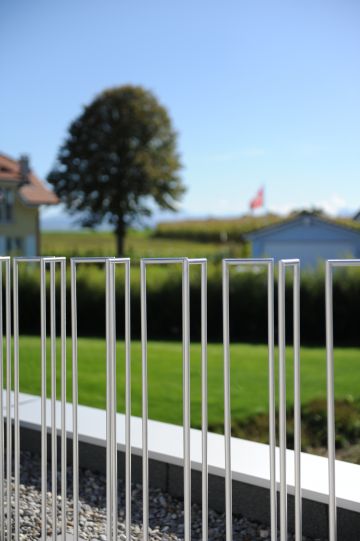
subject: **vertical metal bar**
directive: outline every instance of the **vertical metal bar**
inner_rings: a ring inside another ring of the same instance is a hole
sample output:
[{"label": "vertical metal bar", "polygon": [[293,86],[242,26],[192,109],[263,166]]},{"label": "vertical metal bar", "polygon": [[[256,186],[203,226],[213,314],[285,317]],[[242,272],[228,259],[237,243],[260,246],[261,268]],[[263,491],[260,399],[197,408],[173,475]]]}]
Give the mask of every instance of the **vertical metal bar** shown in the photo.
[{"label": "vertical metal bar", "polygon": [[61,503],[61,523],[62,541],[66,541],[66,532],[67,526],[66,515],[66,511],[67,495],[66,497],[67,481],[66,477],[67,469],[67,448],[66,425],[66,378],[67,374],[66,359],[66,262],[65,260],[61,262],[61,283],[60,287],[61,305]]},{"label": "vertical metal bar", "polygon": [[301,380],[300,369],[300,263],[294,264],[293,305],[293,313],[294,335],[293,341],[294,345],[294,434],[295,475],[295,541],[302,541],[302,510],[301,487],[301,397],[300,384]]},{"label": "vertical metal bar", "polygon": [[5,535],[4,533],[5,529],[4,524],[5,519],[4,514],[4,448],[4,419],[3,396],[4,377],[3,340],[3,268],[3,260],[0,260],[0,538],[4,539]]},{"label": "vertical metal bar", "polygon": [[286,353],[285,346],[285,267],[282,261],[279,262],[278,295],[278,323],[279,345],[279,429],[280,451],[280,541],[287,541],[287,495],[286,472],[286,361],[285,357]]},{"label": "vertical metal bar", "polygon": [[46,358],[46,264],[43,258],[40,263],[40,287],[41,331],[41,514],[42,536],[42,541],[46,541],[47,535],[47,514],[46,510],[47,502],[47,437],[46,414],[46,363],[47,365]]},{"label": "vertical metal bar", "polygon": [[77,357],[78,353],[77,340],[77,306],[76,283],[76,262],[71,259],[71,313],[72,335],[72,407],[73,429],[73,533],[74,539],[78,539],[79,535],[79,461],[78,438],[78,361]]},{"label": "vertical metal bar", "polygon": [[229,318],[229,267],[224,259],[222,265],[223,311],[223,333],[224,355],[224,425],[225,447],[225,508],[226,530],[226,541],[232,541],[232,486],[231,463],[231,410],[230,387],[230,341]]},{"label": "vertical metal bar", "polygon": [[51,354],[51,457],[52,499],[52,537],[53,541],[56,541],[57,537],[57,441],[56,418],[56,303],[55,262],[50,262],[50,332]]},{"label": "vertical metal bar", "polygon": [[117,399],[117,388],[116,351],[116,306],[115,283],[115,267],[114,263],[110,262],[109,268],[110,290],[109,288],[110,300],[109,312],[110,318],[110,350],[111,372],[111,409],[112,407],[111,416],[111,453],[112,475],[112,525],[113,541],[117,541],[117,524],[118,520],[117,505],[118,500],[117,495],[117,440],[116,421]]},{"label": "vertical metal bar", "polygon": [[270,513],[271,535],[271,541],[277,541],[277,500],[276,477],[276,445],[275,392],[275,374],[274,351],[274,264],[272,260],[268,265],[267,276],[268,306],[268,365],[269,399],[269,441],[270,475]]},{"label": "vertical metal bar", "polygon": [[126,541],[131,541],[131,324],[130,301],[130,260],[125,263],[125,445],[126,449],[125,462],[125,469],[126,511]]},{"label": "vertical metal bar", "polygon": [[286,348],[285,325],[285,275],[287,266],[293,267],[293,340],[294,362],[294,457],[295,469],[294,473],[295,481],[295,537],[297,541],[302,541],[302,526],[301,477],[301,408],[300,385],[300,260],[280,260],[279,265],[279,289],[278,293],[279,305],[279,419],[280,441],[280,535],[282,541],[287,540],[287,496],[286,473]]},{"label": "vertical metal bar", "polygon": [[335,422],[334,399],[334,363],[333,340],[333,296],[332,273],[332,266],[330,261],[326,261],[326,268],[325,286],[326,294],[326,351],[327,373],[327,418],[328,440],[328,464],[329,486],[329,541],[336,541],[337,537],[336,495],[335,490]]},{"label": "vertical metal bar", "polygon": [[110,321],[110,283],[109,260],[106,260],[105,268],[106,276],[106,494],[107,536],[108,541],[112,540],[112,470],[111,447],[111,440],[112,436],[111,429],[111,417],[112,399],[111,386],[112,376],[111,372],[112,366],[111,366]]},{"label": "vertical metal bar", "polygon": [[14,486],[15,507],[14,512],[14,521],[15,539],[19,540],[19,520],[20,486],[20,439],[19,416],[19,311],[18,288],[18,264],[16,259],[14,259],[13,268],[13,316],[14,354]]},{"label": "vertical metal bar", "polygon": [[208,444],[208,386],[207,361],[207,263],[201,264],[201,382],[202,404],[202,541],[208,541],[208,452],[207,448]]},{"label": "vertical metal bar", "polygon": [[141,296],[141,338],[142,360],[142,448],[143,492],[143,541],[149,541],[149,504],[148,500],[149,496],[149,484],[148,445],[148,404],[147,359],[147,317],[146,294],[146,266],[145,261],[141,260],[140,264]]},{"label": "vertical metal bar", "polygon": [[190,541],[191,537],[191,467],[190,444],[190,426],[191,422],[190,409],[190,293],[189,270],[189,262],[186,258],[183,262],[182,293],[183,348],[183,441],[184,463],[184,541]]},{"label": "vertical metal bar", "polygon": [[10,257],[6,262],[6,384],[7,388],[6,393],[6,404],[7,426],[7,539],[11,540],[11,517],[12,513],[11,504],[11,485],[12,463],[11,454],[12,456],[12,434],[11,411],[11,266]]}]

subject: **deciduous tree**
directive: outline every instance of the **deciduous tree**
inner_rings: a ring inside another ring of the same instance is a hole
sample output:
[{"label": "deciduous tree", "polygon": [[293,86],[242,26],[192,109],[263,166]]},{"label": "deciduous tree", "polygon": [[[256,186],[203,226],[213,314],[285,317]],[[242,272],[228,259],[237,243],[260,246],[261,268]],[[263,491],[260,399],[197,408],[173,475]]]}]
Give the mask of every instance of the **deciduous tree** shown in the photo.
[{"label": "deciduous tree", "polygon": [[85,107],[81,115],[70,125],[66,139],[59,151],[54,168],[48,176],[48,180],[70,213],[78,214],[80,223],[87,227],[93,227],[105,222],[112,224],[116,235],[118,256],[123,254],[124,239],[127,228],[142,217],[151,215],[155,207],[175,211],[185,189],[180,176],[181,163],[177,149],[177,136],[168,113],[152,93],[139,86],[127,85],[106,90],[96,97],[92,103]]}]

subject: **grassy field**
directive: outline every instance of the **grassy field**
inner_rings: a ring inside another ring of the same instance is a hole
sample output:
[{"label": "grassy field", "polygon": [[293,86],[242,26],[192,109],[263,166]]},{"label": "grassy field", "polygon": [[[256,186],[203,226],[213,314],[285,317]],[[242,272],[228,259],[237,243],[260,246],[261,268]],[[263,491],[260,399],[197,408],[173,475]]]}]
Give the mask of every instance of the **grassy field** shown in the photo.
[{"label": "grassy field", "polygon": [[[130,230],[125,241],[125,255],[136,259],[142,257],[207,257],[211,260],[219,260],[223,257],[232,256],[232,257],[241,256],[244,248],[235,243],[208,243],[186,240],[156,238],[152,237],[150,231],[136,231]],[[114,234],[107,232],[85,231],[72,232],[44,232],[41,236],[41,253],[45,255],[68,256],[109,256],[116,255],[116,246]]]},{"label": "grassy field", "polygon": [[155,236],[165,238],[195,240],[201,240],[205,242],[216,241],[223,239],[239,241],[243,242],[245,234],[260,228],[278,223],[284,219],[279,216],[271,213],[261,216],[244,215],[234,218],[229,218],[189,219],[174,221],[162,222],[157,225],[155,229]]},{"label": "grassy field", "polygon": [[[149,414],[152,419],[178,424],[182,424],[182,349],[180,343],[150,342],[148,351],[149,395]],[[240,420],[267,410],[267,348],[263,345],[234,344],[231,351],[232,375],[232,412],[235,419]],[[105,340],[80,338],[79,343],[79,403],[100,408],[105,408]],[[316,398],[325,397],[326,381],[325,351],[320,348],[303,348],[301,357],[302,401],[306,403]],[[360,350],[348,348],[335,350],[336,398],[360,398],[359,380]],[[216,426],[222,425],[223,413],[223,395],[222,346],[218,344],[209,344],[208,351],[209,416],[209,425]],[[40,395],[40,341],[38,337],[20,337],[20,383],[21,391]],[[201,398],[200,344],[193,344],[191,350],[191,380],[192,426],[199,427],[201,420],[200,414]],[[141,344],[135,341],[132,346],[132,413],[137,416],[141,416]],[[123,344],[118,342],[118,410],[123,412],[124,382],[124,365]],[[292,402],[292,366],[291,349],[287,353],[288,401]],[[68,348],[68,400],[71,400],[71,345],[69,339]],[[48,354],[48,380],[50,383],[50,367]]]}]

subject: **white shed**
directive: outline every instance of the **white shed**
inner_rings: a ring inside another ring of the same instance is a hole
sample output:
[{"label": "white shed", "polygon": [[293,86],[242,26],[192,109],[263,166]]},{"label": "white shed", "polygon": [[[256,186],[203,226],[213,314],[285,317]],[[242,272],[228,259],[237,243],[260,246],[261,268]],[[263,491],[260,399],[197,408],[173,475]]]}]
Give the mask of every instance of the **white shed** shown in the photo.
[{"label": "white shed", "polygon": [[260,229],[246,235],[246,239],[252,244],[252,257],[273,257],[277,260],[283,258],[299,258],[303,267],[310,267],[314,268],[320,263],[327,259],[348,258],[360,258],[360,228],[352,227],[324,217],[307,212],[302,212],[291,218],[277,224]]}]

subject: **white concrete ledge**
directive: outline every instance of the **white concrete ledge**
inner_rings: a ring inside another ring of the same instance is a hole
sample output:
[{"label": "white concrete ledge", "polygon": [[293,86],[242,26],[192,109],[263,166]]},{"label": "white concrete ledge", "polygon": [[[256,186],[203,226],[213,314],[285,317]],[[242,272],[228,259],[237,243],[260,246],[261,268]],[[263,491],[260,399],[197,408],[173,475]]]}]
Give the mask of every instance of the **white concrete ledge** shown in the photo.
[{"label": "white concrete ledge", "polygon": [[[269,458],[269,446],[236,438],[232,438],[231,444],[232,458],[232,480],[268,489],[270,485]],[[150,420],[148,429],[149,443],[149,458],[157,461],[179,466],[183,465],[183,434],[182,427]],[[326,504],[328,500],[328,463],[326,458],[304,453],[302,453],[302,494],[304,498]],[[360,513],[360,466],[336,460],[336,479],[337,507]],[[79,441],[103,447],[106,445],[106,412],[102,410],[79,405],[78,414]],[[40,431],[41,418],[40,413],[40,397],[20,393],[19,411],[21,426]],[[208,437],[208,456],[209,474],[224,478],[224,445],[223,436],[209,432]],[[193,470],[201,471],[201,430],[191,429],[191,458]],[[132,417],[131,430],[132,438],[132,454],[141,456],[142,452],[141,418]],[[294,452],[287,450],[287,477],[289,494],[294,494]],[[125,451],[125,418],[123,414],[117,414],[117,442],[119,451]],[[67,404],[67,437],[72,438],[71,404]],[[47,399],[47,425],[50,430],[50,410],[51,402]],[[60,430],[60,402],[57,402],[57,429]],[[278,471],[279,454],[277,448],[277,473]]]}]

